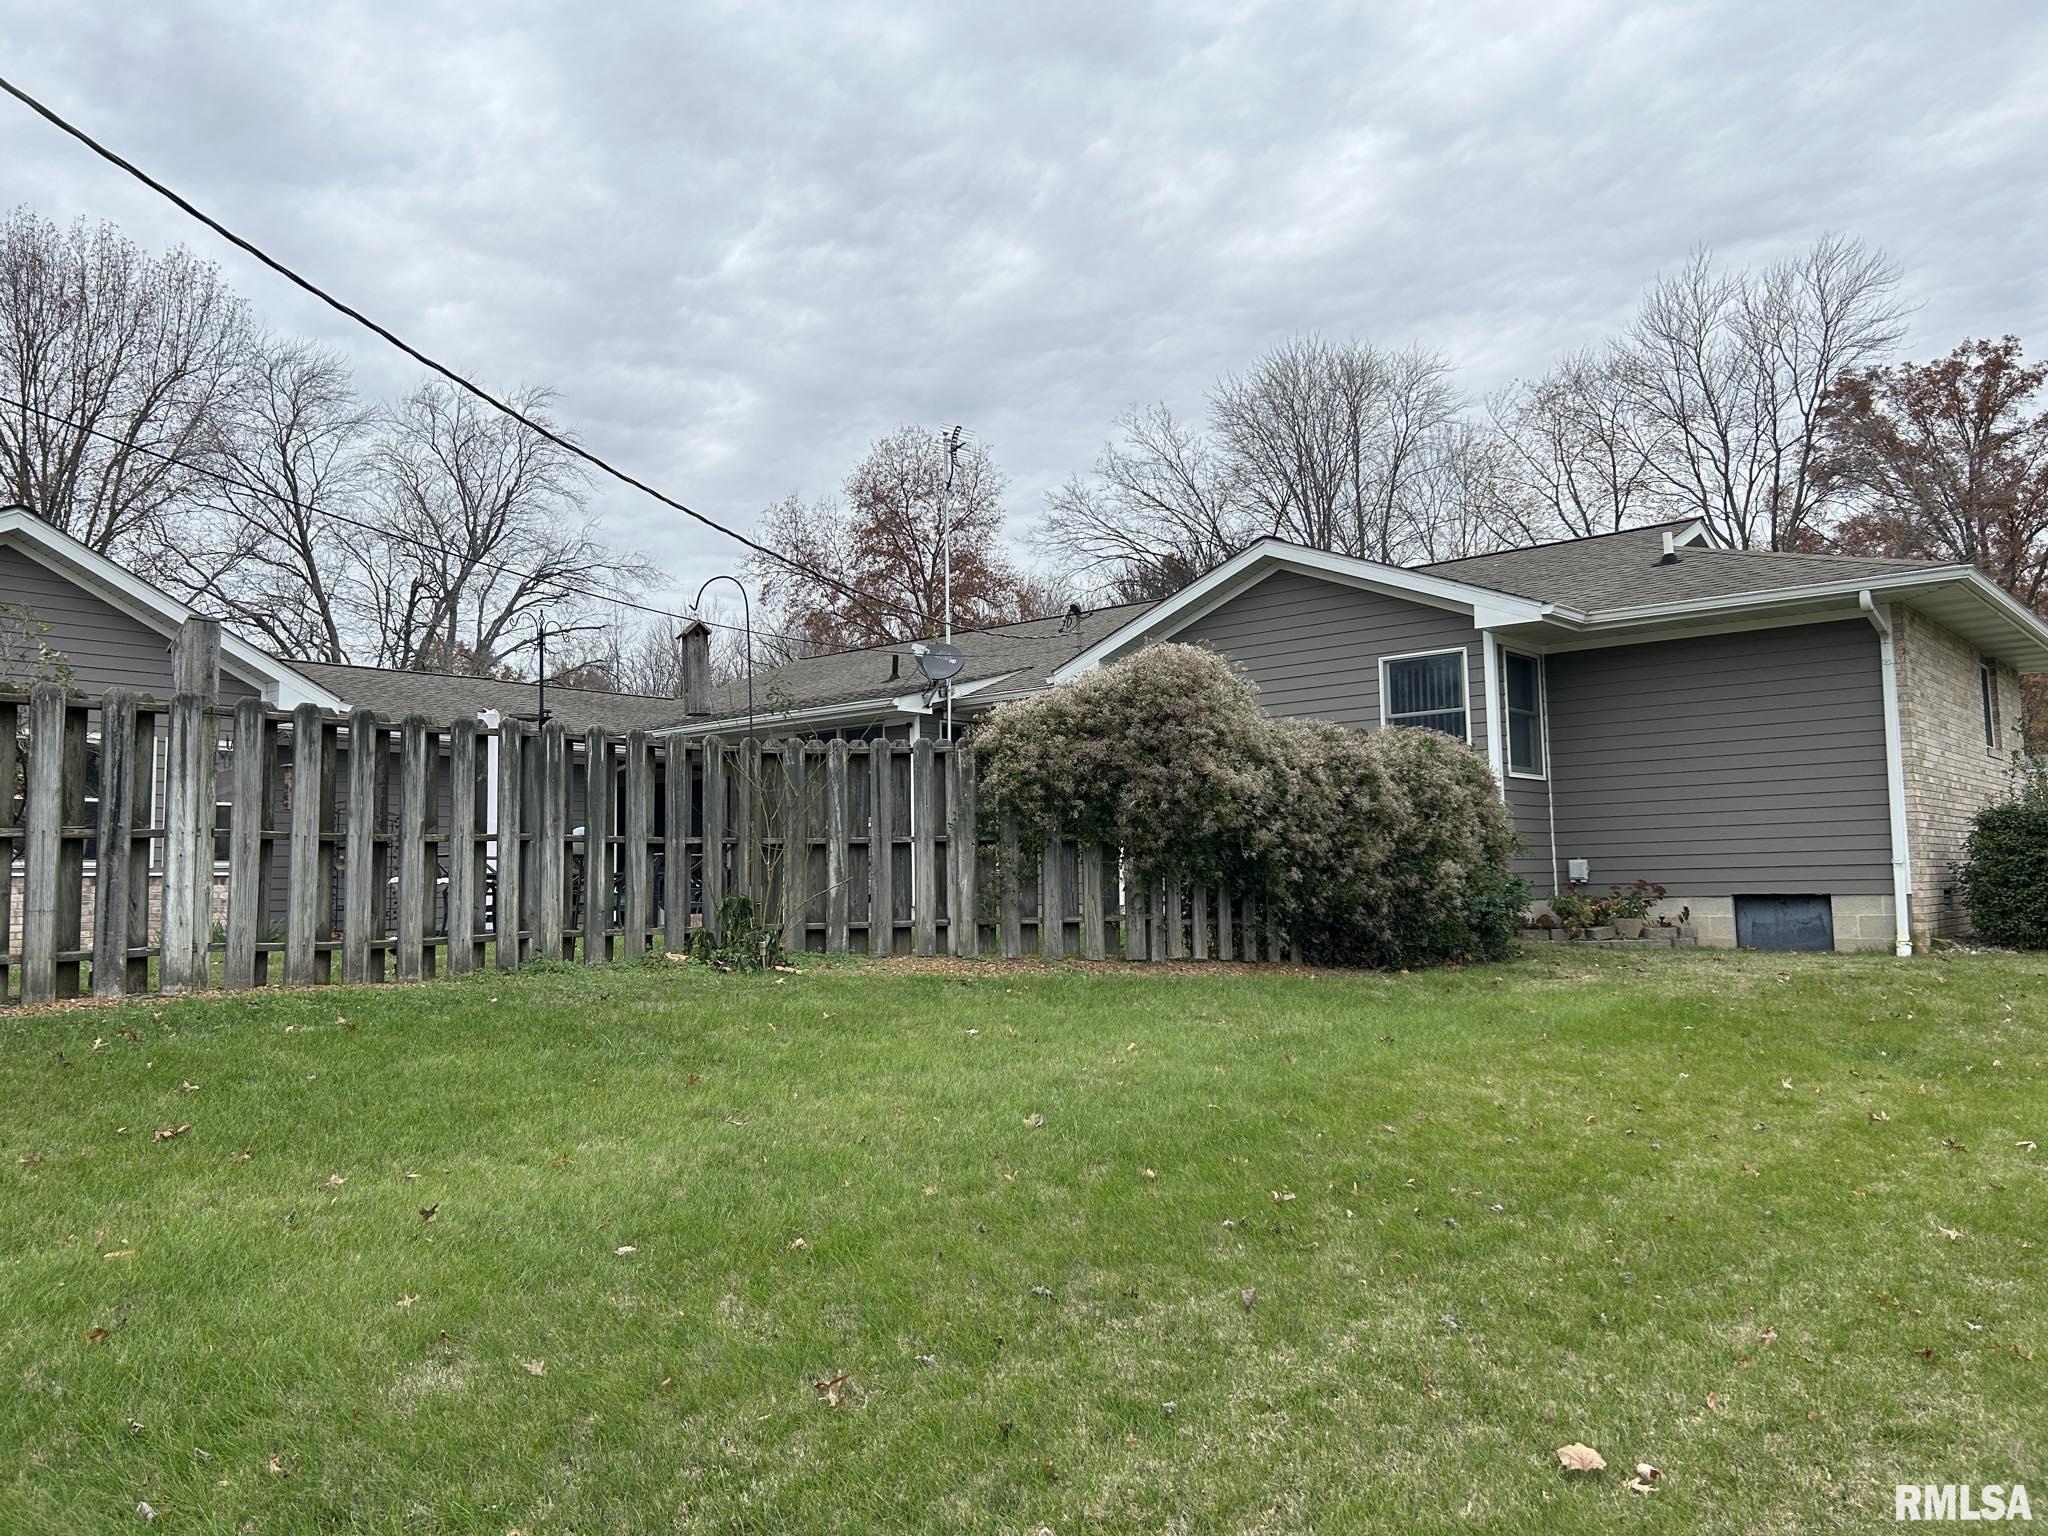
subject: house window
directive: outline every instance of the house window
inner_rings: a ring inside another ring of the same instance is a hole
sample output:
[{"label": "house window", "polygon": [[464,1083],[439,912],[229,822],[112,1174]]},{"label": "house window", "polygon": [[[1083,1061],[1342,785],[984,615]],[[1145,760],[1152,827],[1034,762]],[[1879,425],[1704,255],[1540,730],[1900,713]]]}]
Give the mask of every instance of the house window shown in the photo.
[{"label": "house window", "polygon": [[1545,774],[1540,660],[1534,657],[1506,651],[1503,655],[1505,683],[1505,713],[1508,767],[1511,774],[1540,778]]},{"label": "house window", "polygon": [[1981,662],[1979,671],[1983,729],[1986,747],[1995,750],[1999,744],[2000,726],[1997,681],[1992,664]]},{"label": "house window", "polygon": [[1382,659],[1382,723],[1391,726],[1405,726],[1437,730],[1470,742],[1465,651],[1461,649],[1427,654]]}]

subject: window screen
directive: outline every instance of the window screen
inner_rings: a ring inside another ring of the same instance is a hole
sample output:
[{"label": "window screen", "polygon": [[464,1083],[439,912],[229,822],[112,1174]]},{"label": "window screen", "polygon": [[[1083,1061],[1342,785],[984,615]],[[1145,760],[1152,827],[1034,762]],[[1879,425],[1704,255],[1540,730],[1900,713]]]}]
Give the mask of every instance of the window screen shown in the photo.
[{"label": "window screen", "polygon": [[1384,663],[1385,689],[1383,716],[1386,724],[1433,729],[1469,741],[1463,652],[1453,651],[1391,660]]},{"label": "window screen", "polygon": [[1540,663],[1537,658],[1509,652],[1504,655],[1508,765],[1512,772],[1541,777],[1545,771],[1543,748],[1541,710]]}]

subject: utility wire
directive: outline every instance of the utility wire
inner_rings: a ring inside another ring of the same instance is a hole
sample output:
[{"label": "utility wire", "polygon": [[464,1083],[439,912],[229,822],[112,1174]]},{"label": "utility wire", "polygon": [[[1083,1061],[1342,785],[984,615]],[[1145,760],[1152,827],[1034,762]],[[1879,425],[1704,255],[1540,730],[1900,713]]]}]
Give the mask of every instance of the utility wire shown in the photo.
[{"label": "utility wire", "polygon": [[[495,561],[467,555],[412,534],[360,520],[343,513],[306,504],[275,489],[259,485],[220,470],[87,425],[0,394],[0,407],[24,411],[51,422],[266,498],[283,503],[308,516],[322,518],[368,533],[407,544],[428,553],[471,562],[475,566],[536,584],[561,596],[578,597],[634,610],[674,622],[674,611]],[[753,634],[803,643],[801,636],[755,628]],[[743,634],[742,627],[711,619],[700,619],[708,626]]]},{"label": "utility wire", "polygon": [[204,212],[185,197],[102,143],[2,76],[0,89],[103,159],[153,191],[239,249],[324,304],[372,332],[421,365],[599,471],[711,529],[732,538],[760,556],[787,567],[850,598],[882,606],[914,620],[919,616],[900,604],[859,591],[822,572],[816,571],[691,507],[571,440],[487,391],[408,342],[388,328],[338,298]]}]

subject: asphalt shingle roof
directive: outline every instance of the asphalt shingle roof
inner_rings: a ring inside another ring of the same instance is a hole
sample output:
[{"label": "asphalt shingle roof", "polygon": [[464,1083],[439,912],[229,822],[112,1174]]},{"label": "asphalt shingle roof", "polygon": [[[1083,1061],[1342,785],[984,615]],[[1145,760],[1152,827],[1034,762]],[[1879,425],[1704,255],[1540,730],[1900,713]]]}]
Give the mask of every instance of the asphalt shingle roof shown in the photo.
[{"label": "asphalt shingle roof", "polygon": [[[536,684],[482,677],[309,662],[291,662],[292,667],[348,702],[351,707],[367,708],[390,720],[417,713],[440,724],[492,708],[507,716],[532,715],[539,706]],[[597,726],[612,731],[657,728],[685,719],[680,699],[549,685],[545,692],[549,715],[573,735]]]},{"label": "asphalt shingle roof", "polygon": [[[918,691],[922,680],[907,642],[806,658],[755,673],[754,694],[757,715],[896,696]],[[1138,603],[1101,608],[1083,614],[1070,628],[1065,616],[1053,616],[979,631],[957,630],[953,642],[966,656],[956,686],[1014,672],[1018,685],[1040,686],[1059,665],[1143,613],[1151,604]],[[714,689],[713,717],[723,719],[746,714],[748,694],[744,677]],[[891,677],[891,656],[897,657],[897,676]]]},{"label": "asphalt shingle roof", "polygon": [[1663,530],[1687,524],[1664,524],[1416,567],[1450,579],[1589,612],[1668,602],[1772,592],[1821,582],[1865,578],[1877,581],[1906,572],[1936,569],[1933,563],[1920,560],[1680,546],[1675,563],[1662,564]]}]

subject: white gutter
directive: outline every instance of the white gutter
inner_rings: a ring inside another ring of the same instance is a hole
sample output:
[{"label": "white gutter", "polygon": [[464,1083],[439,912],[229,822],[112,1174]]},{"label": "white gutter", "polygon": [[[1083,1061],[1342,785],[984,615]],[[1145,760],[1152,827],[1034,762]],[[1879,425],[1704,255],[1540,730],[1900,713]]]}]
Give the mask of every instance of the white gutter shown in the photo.
[{"label": "white gutter", "polygon": [[1859,592],[1859,605],[1878,632],[1883,696],[1886,768],[1892,855],[1893,896],[1895,919],[1895,954],[1908,958],[1913,952],[1910,906],[1911,873],[1895,637],[1888,604],[1877,605],[1869,588]]}]

